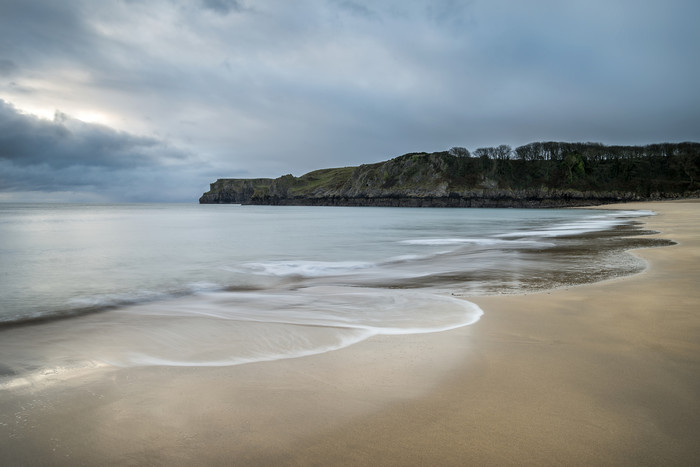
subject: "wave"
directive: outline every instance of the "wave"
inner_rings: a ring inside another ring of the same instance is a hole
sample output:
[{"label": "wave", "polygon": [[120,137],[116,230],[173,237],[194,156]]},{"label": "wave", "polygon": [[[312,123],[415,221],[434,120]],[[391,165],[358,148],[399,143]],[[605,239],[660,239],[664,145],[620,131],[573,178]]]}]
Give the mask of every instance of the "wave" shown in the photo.
[{"label": "wave", "polygon": [[544,237],[546,238],[575,236],[612,229],[616,227],[629,223],[629,219],[654,215],[653,211],[615,211],[613,212],[590,216],[586,219],[549,226],[545,229],[523,230],[505,233],[496,235],[496,237],[503,238]]},{"label": "wave", "polygon": [[[4,328],[36,324],[109,311],[142,304],[169,300],[175,298],[225,289],[220,285],[207,282],[196,282],[187,285],[183,288],[160,292],[148,290],[140,290],[121,293],[110,293],[76,297],[67,301],[64,307],[29,314],[15,315],[0,315],[0,329]],[[233,286],[226,289],[234,289]]]},{"label": "wave", "polygon": [[531,240],[505,240],[498,238],[425,238],[423,239],[413,239],[400,241],[401,244],[423,246],[453,246],[472,245],[488,247],[515,247],[519,248],[528,247],[539,248],[553,246],[554,244],[548,242],[544,242]]},{"label": "wave", "polygon": [[228,269],[237,272],[244,272],[277,276],[290,276],[319,277],[329,275],[333,275],[348,274],[358,270],[371,268],[377,265],[376,263],[366,262],[340,261],[335,262],[331,261],[304,261],[280,260],[278,261],[252,262],[242,264],[240,268],[230,268]]},{"label": "wave", "polygon": [[0,347],[11,369],[22,365],[11,361],[14,355],[26,361],[31,355],[55,368],[77,367],[75,362],[98,363],[120,366],[167,365],[176,366],[224,366],[299,357],[343,348],[375,335],[409,334],[438,332],[472,324],[480,318],[482,311],[477,305],[464,300],[432,293],[401,290],[385,290],[322,286],[296,290],[256,292],[206,292],[198,295],[125,307],[106,314],[89,316],[79,320],[56,322],[48,326],[27,327],[5,335]]},{"label": "wave", "polygon": [[500,240],[479,238],[426,238],[422,239],[413,239],[400,241],[400,243],[408,245],[420,245],[439,246],[471,244],[482,245],[492,245],[500,242],[498,241]]}]

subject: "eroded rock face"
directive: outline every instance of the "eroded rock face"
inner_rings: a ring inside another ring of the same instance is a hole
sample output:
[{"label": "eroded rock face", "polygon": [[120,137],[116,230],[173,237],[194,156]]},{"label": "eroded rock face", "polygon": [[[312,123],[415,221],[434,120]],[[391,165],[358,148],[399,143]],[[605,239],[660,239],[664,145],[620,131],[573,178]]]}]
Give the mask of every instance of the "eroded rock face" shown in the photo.
[{"label": "eroded rock face", "polygon": [[274,179],[220,179],[210,185],[210,190],[202,195],[199,200],[199,204],[245,204],[249,203],[256,189],[260,190],[270,186]]},{"label": "eroded rock face", "polygon": [[432,190],[425,188],[397,189],[383,189],[369,185],[364,188],[352,185],[343,189],[319,189],[307,194],[294,194],[293,189],[276,186],[275,181],[268,179],[256,185],[249,179],[221,179],[211,185],[212,189],[199,199],[200,204],[248,204],[271,205],[346,206],[408,207],[509,207],[524,208],[582,206],[636,200],[640,198],[631,193],[597,192],[585,192],[554,190],[511,190],[477,189],[447,192],[447,183],[441,183]]}]

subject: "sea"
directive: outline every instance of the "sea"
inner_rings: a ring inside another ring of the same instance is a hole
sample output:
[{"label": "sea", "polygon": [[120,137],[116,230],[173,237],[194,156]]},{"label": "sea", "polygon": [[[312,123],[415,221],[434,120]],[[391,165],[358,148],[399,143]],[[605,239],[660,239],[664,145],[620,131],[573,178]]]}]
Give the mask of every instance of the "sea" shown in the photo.
[{"label": "sea", "polygon": [[0,204],[0,388],[29,375],[43,375],[104,366],[224,366],[312,355],[346,347],[373,336],[439,332],[477,323],[484,312],[468,298],[480,295],[528,293],[610,279],[643,271],[646,263],[626,251],[633,248],[658,245],[660,241],[644,237],[643,218],[654,214],[648,211],[569,209],[498,209],[258,206],[177,204]]}]

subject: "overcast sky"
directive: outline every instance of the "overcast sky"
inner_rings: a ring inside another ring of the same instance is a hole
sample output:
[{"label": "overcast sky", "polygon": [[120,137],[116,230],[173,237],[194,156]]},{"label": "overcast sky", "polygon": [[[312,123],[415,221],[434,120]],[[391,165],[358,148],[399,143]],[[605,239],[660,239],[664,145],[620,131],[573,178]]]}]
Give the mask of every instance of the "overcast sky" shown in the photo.
[{"label": "overcast sky", "polygon": [[223,177],[274,177],[288,173],[299,175],[314,169],[377,162],[408,152],[444,150],[457,145],[470,149],[507,144],[514,147],[534,141],[593,141],[608,144],[644,144],[656,142],[700,141],[700,3],[696,0],[377,0],[0,0],[0,201],[196,201],[211,181]]}]

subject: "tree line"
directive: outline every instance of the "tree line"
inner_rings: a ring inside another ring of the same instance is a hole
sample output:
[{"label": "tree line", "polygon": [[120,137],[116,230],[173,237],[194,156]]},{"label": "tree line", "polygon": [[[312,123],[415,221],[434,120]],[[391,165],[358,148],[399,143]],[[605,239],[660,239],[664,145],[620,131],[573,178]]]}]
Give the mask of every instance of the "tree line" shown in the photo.
[{"label": "tree line", "polygon": [[630,191],[646,197],[667,194],[682,194],[699,190],[698,181],[700,177],[700,143],[689,142],[652,144],[643,146],[608,146],[597,143],[534,142],[513,149],[507,145],[477,148],[472,154],[464,147],[454,147],[447,152],[452,162],[451,171],[455,181],[471,186],[476,186],[486,180],[500,188],[520,189],[524,188],[541,187],[587,191]]}]

